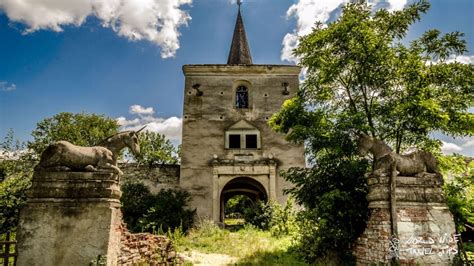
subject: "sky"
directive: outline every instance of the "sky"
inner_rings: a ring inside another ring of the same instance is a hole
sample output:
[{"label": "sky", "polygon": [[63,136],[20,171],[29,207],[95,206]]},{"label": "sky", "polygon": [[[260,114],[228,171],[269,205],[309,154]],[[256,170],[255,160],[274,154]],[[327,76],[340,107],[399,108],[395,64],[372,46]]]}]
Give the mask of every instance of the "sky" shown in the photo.
[{"label": "sky", "polygon": [[[76,0],[0,0],[0,139],[4,137],[9,129],[13,129],[16,137],[23,141],[31,139],[30,134],[37,122],[61,112],[83,112],[101,114],[116,119],[122,125],[122,129],[135,129],[147,123],[147,129],[164,134],[175,143],[180,143],[184,78],[181,67],[185,64],[226,64],[237,11],[235,0]],[[242,14],[254,64],[295,64],[299,60],[291,55],[291,51],[297,44],[297,38],[308,33],[316,21],[328,22],[332,20],[341,4],[350,0],[243,0]],[[431,9],[411,29],[405,41],[412,40],[428,29],[436,28],[445,33],[457,30],[465,33],[469,52],[456,60],[466,63],[474,63],[474,0],[431,0]],[[436,134],[444,142],[443,151],[447,153],[455,152],[474,156],[474,138],[452,138]],[[376,8],[386,8],[392,11],[401,9],[413,0],[368,0]]]}]

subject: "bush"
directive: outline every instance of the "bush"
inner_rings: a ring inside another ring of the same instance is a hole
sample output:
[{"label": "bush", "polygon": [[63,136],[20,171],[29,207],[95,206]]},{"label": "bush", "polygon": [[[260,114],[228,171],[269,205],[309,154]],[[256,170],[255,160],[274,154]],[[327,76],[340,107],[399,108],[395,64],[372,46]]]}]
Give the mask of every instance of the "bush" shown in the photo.
[{"label": "bush", "polygon": [[253,204],[248,208],[244,210],[244,216],[246,223],[247,223],[263,230],[269,230],[273,236],[280,236],[289,235],[296,231],[296,212],[293,207],[293,202],[291,198],[286,201],[285,207],[274,201],[270,201],[267,203],[260,201]]},{"label": "bush", "polygon": [[30,154],[24,151],[24,144],[18,140],[15,140],[14,134],[12,130],[9,130],[6,137],[0,143],[0,154],[3,158],[0,162],[0,235],[9,231],[14,232],[18,223],[20,210],[26,203],[26,192],[30,186],[31,182],[33,161],[31,161]]},{"label": "bush", "polygon": [[273,236],[277,236],[292,235],[297,232],[297,225],[296,221],[297,213],[294,208],[294,204],[292,198],[289,198],[286,203],[285,206],[281,206],[281,205],[275,202],[270,202],[273,210],[272,213],[271,226],[270,231]]},{"label": "bush", "polygon": [[243,215],[246,223],[250,224],[260,229],[265,230],[269,230],[271,226],[271,222],[273,215],[273,209],[270,204],[268,204],[262,201],[255,202],[245,209]]},{"label": "bush", "polygon": [[228,200],[225,205],[225,217],[228,218],[242,218],[243,215],[246,209],[250,207],[253,203],[251,199],[247,196],[243,195],[236,195]]},{"label": "bush", "polygon": [[2,206],[0,213],[0,235],[9,231],[15,231],[18,223],[19,217],[20,208],[26,204],[26,192],[32,182],[29,176],[21,176],[12,176],[6,179],[0,183],[0,206]]},{"label": "bush", "polygon": [[190,195],[187,191],[169,189],[167,190],[162,190],[154,196],[143,183],[125,183],[122,187],[122,208],[124,220],[127,224],[128,229],[134,232],[162,232],[175,231],[178,227],[185,232],[192,226],[195,210],[188,210],[186,207],[190,200]]},{"label": "bush", "polygon": [[196,210],[191,210],[185,209],[191,197],[188,191],[169,189],[167,190],[161,190],[157,195],[153,195],[150,206],[147,211],[147,212],[143,217],[139,219],[139,225],[142,231],[153,232],[156,230],[161,230],[165,232],[181,227],[185,233],[193,224],[193,221]]},{"label": "bush", "polygon": [[142,183],[133,183],[129,182],[122,185],[122,195],[121,199],[122,207],[123,218],[126,224],[128,229],[133,232],[140,232],[141,228],[138,223],[140,218],[141,218],[146,214],[148,209],[152,206],[153,202],[153,196],[148,188]]},{"label": "bush", "polygon": [[288,191],[293,195],[298,203],[306,208],[298,214],[299,240],[299,250],[306,261],[313,262],[318,259],[334,255],[344,262],[351,258],[351,249],[352,245],[365,228],[368,217],[368,204],[366,198],[367,186],[364,174],[367,168],[367,161],[354,159],[349,157],[342,158],[337,155],[326,154],[320,157],[318,167],[307,169],[290,169],[285,178],[295,184],[294,188]]}]

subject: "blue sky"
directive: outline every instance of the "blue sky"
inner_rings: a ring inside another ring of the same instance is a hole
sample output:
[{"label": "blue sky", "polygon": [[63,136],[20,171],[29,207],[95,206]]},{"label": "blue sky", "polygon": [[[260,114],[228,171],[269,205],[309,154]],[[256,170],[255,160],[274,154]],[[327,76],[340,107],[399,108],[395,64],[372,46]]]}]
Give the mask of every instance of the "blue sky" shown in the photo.
[{"label": "blue sky", "polygon": [[[15,0],[0,0],[0,137],[4,136],[8,129],[12,128],[19,139],[26,140],[38,121],[61,112],[81,112],[96,113],[119,119],[125,127],[133,128],[145,123],[151,123],[151,129],[165,134],[172,139],[179,142],[184,79],[181,69],[183,64],[226,63],[237,10],[236,5],[229,0],[127,0],[129,6],[110,5],[121,1],[103,1],[103,6],[89,6],[91,1],[79,0],[72,6],[61,0],[27,0],[22,6]],[[326,20],[328,14],[344,0],[246,0],[241,8],[254,63],[263,64],[294,64],[288,52],[294,45],[295,36],[305,34],[316,19]],[[413,39],[428,28],[437,28],[444,32],[458,30],[464,32],[469,45],[469,55],[474,55],[474,33],[473,26],[474,0],[431,0],[432,7],[419,23],[412,27],[407,39]],[[458,152],[474,155],[472,139],[451,139],[443,137],[447,146]],[[402,7],[407,0],[371,0],[392,10]],[[462,60],[473,62],[473,57],[466,57]]]}]

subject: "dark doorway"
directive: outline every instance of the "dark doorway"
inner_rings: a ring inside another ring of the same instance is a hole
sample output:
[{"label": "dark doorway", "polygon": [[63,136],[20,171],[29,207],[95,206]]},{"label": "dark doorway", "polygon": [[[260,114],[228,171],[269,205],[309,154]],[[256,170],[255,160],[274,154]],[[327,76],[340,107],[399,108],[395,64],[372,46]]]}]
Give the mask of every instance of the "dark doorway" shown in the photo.
[{"label": "dark doorway", "polygon": [[[225,224],[226,214],[225,208],[229,200],[234,198],[238,196],[241,198],[236,198],[243,201],[242,204],[246,204],[250,201],[253,205],[258,201],[262,201],[266,202],[268,198],[266,191],[262,184],[255,180],[251,178],[247,177],[237,177],[226,184],[223,189],[221,193],[220,202],[220,221]],[[244,201],[248,200],[248,202]],[[230,214],[229,212],[226,213]]]}]

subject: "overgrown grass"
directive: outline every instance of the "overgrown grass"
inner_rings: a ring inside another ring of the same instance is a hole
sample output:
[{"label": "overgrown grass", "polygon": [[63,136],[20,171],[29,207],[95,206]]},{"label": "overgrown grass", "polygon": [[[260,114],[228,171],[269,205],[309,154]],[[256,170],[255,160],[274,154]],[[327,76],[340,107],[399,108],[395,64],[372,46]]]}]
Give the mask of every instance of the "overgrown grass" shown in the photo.
[{"label": "overgrown grass", "polygon": [[207,253],[213,253],[224,254],[238,258],[237,265],[308,265],[299,259],[298,255],[291,250],[292,242],[290,236],[275,237],[268,231],[263,231],[248,225],[236,230],[228,229],[222,229],[208,221],[203,221],[197,229],[192,229],[187,236],[178,237],[174,239],[177,248],[179,252],[185,252],[191,250]]},{"label": "overgrown grass", "polygon": [[465,244],[464,242],[464,247],[467,255],[470,262],[474,262],[474,243],[472,242],[466,242]]}]

